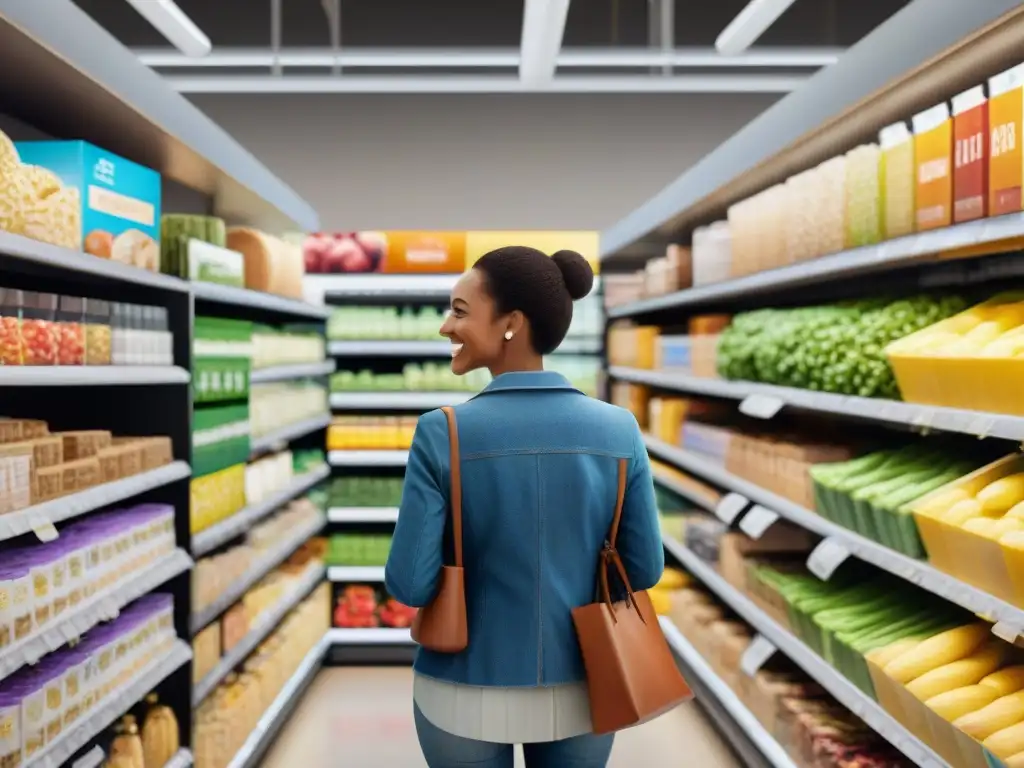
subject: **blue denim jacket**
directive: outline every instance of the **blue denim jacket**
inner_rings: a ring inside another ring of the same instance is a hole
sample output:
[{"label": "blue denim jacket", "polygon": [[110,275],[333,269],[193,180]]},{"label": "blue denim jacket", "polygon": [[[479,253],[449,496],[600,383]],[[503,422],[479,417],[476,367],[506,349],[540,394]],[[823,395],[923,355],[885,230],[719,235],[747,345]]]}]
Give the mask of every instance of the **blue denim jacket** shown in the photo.
[{"label": "blue denim jacket", "polygon": [[[586,679],[570,610],[595,600],[598,556],[611,526],[617,492],[618,459],[629,459],[628,477],[618,547],[634,590],[648,589],[658,582],[665,563],[648,455],[637,423],[631,412],[585,396],[554,372],[515,372],[498,376],[479,395],[456,407],[462,474],[464,563],[469,632],[468,650],[453,655],[418,649],[415,671],[443,681],[480,686],[548,686]],[[443,563],[452,564],[450,534],[445,535],[449,490],[449,449],[447,421],[442,411],[435,410],[420,417],[410,452],[399,515],[386,568],[386,588],[400,602],[417,608],[428,604],[436,592]]]}]

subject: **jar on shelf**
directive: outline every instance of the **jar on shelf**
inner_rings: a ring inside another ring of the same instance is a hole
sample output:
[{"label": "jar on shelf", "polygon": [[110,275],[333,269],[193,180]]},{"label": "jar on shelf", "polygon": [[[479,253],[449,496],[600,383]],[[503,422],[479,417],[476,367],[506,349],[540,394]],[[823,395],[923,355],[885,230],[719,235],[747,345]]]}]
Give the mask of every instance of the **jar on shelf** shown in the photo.
[{"label": "jar on shelf", "polygon": [[169,328],[169,317],[168,310],[164,307],[153,307],[154,323],[157,340],[157,352],[154,364],[170,366],[174,364],[173,335]]},{"label": "jar on shelf", "polygon": [[85,300],[84,316],[85,320],[85,365],[110,365],[112,360],[111,304],[104,300],[90,298]]},{"label": "jar on shelf", "polygon": [[23,356],[23,341],[21,331],[21,313],[23,301],[23,292],[15,289],[0,289],[0,365],[12,365],[19,366],[24,364]]},{"label": "jar on shelf", "polygon": [[23,303],[21,317],[21,333],[23,345],[23,359],[26,366],[51,366],[57,364],[58,356],[59,336],[57,322],[58,296],[51,293],[23,292]]},{"label": "jar on shelf", "polygon": [[84,316],[85,300],[81,298],[68,296],[59,297],[56,321],[56,328],[58,344],[57,355],[57,364],[61,366],[80,366],[85,364],[85,329]]}]

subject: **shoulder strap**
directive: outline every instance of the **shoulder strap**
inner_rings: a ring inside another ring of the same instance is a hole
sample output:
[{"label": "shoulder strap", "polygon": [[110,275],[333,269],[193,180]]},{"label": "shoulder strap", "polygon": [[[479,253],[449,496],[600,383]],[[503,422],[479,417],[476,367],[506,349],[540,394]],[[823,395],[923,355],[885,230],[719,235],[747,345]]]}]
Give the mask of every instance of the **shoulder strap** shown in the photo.
[{"label": "shoulder strap", "polygon": [[629,603],[644,624],[647,624],[637,602],[624,565],[616,548],[616,542],[623,509],[628,470],[628,459],[620,459],[618,463],[618,481],[616,506],[608,538],[600,554],[598,574],[598,590],[600,599],[608,606],[613,622],[618,622],[613,609],[607,569],[614,568],[626,590]]},{"label": "shoulder strap", "polygon": [[616,546],[617,536],[624,504],[624,499],[627,480],[628,468],[628,459],[620,459],[618,463],[618,481],[616,505],[612,523],[608,538],[610,546],[614,549]]},{"label": "shoulder strap", "polygon": [[[456,567],[463,567],[462,513],[461,476],[459,441],[456,419],[454,408],[446,406],[441,409],[445,414],[448,422],[450,457],[450,501],[453,524],[453,531],[455,562]],[[622,489],[624,485],[624,476],[620,474],[620,489],[619,508],[621,511],[622,499]],[[616,522],[619,516],[617,512]]]}]

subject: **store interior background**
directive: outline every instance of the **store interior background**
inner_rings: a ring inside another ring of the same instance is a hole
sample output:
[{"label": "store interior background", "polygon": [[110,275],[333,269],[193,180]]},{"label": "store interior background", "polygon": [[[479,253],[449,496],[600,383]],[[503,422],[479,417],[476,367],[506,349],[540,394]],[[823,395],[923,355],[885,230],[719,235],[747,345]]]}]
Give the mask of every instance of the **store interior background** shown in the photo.
[{"label": "store interior background", "polygon": [[[613,224],[664,187],[783,95],[778,93],[332,94],[241,94],[188,94],[189,98],[315,207],[325,230],[366,229],[512,229],[601,230]],[[341,47],[357,49],[431,50],[496,48],[519,49],[523,0],[453,0],[435,4],[413,0],[343,0]],[[906,0],[799,0],[758,40],[757,47],[842,48],[853,44],[906,4]],[[661,0],[582,0],[570,3],[564,49],[658,46],[661,39],[656,15]],[[271,49],[270,2],[247,0],[181,0],[180,7],[207,33],[217,50],[235,47]],[[711,3],[677,2],[672,35],[675,47],[713,51],[715,38],[745,5],[744,0],[726,0]],[[167,41],[124,2],[77,0],[77,4],[130,48],[167,50]],[[330,44],[326,15],[320,0],[285,0],[282,6],[282,47],[324,48]],[[167,76],[217,76],[218,70],[156,68]],[[760,75],[778,71],[743,69]],[[814,70],[781,70],[809,74]]]}]

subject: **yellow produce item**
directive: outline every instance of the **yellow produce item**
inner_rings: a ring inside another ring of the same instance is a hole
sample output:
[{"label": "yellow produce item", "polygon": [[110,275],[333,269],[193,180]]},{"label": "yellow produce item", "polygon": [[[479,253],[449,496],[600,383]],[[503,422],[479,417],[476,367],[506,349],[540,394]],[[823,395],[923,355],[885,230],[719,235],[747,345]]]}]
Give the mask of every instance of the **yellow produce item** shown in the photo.
[{"label": "yellow produce item", "polygon": [[[883,668],[886,674],[898,682],[906,684],[931,670],[969,656],[990,638],[990,625],[980,622],[945,631],[923,641],[916,647],[898,656]],[[994,670],[994,668],[978,676],[978,680]],[[971,684],[977,680],[962,684]]]},{"label": "yellow produce item", "polygon": [[996,699],[989,704],[973,712],[964,715],[954,721],[954,726],[978,741],[983,741],[995,733],[999,731],[1024,721],[1024,691],[1019,691]]},{"label": "yellow produce item", "polygon": [[658,588],[672,590],[686,588],[691,582],[690,576],[674,568],[666,568],[663,573],[656,586]]},{"label": "yellow produce item", "polygon": [[980,347],[988,344],[994,341],[1006,330],[1013,326],[1004,327],[997,321],[987,321],[981,323],[973,328],[963,336],[963,341],[972,345]]},{"label": "yellow produce item", "polygon": [[156,694],[151,694],[145,699],[150,708],[145,717],[141,733],[145,766],[165,766],[178,751],[180,744],[179,726],[172,710],[165,705],[159,703]]},{"label": "yellow produce item", "polygon": [[873,650],[867,654],[867,658],[875,664],[883,668],[891,661],[903,653],[917,647],[922,641],[918,638],[907,638],[897,641],[887,646]]},{"label": "yellow produce item", "polygon": [[987,517],[977,517],[967,520],[962,526],[963,530],[987,538],[998,538],[993,535],[997,520]]},{"label": "yellow produce item", "polygon": [[938,715],[948,722],[952,722],[993,702],[997,696],[996,691],[989,686],[975,685],[970,685],[945,692],[926,700],[925,704]]},{"label": "yellow produce item", "polygon": [[1024,520],[1017,518],[1002,517],[1004,518],[997,519],[992,527],[990,535],[994,540],[999,540],[1004,536],[1010,533],[1024,530]]},{"label": "yellow produce item", "polygon": [[915,511],[922,513],[931,517],[943,517],[946,513],[950,512],[954,506],[965,500],[971,500],[969,495],[965,489],[957,487],[937,494],[926,502],[920,505],[915,507]]},{"label": "yellow produce item", "polygon": [[999,670],[981,679],[980,684],[992,687],[1002,696],[1024,690],[1024,665],[1012,665]]},{"label": "yellow produce item", "polygon": [[1006,514],[1007,517],[1011,518],[1024,520],[1024,501],[1022,501],[1012,507]]},{"label": "yellow produce item", "polygon": [[976,497],[981,504],[986,514],[1003,514],[1019,503],[1024,500],[1024,474],[1020,473],[1004,477],[994,481],[980,491]]},{"label": "yellow produce item", "polygon": [[942,520],[954,526],[961,526],[969,520],[982,516],[982,508],[980,503],[974,498],[966,498],[952,505],[942,517]]},{"label": "yellow produce item", "polygon": [[984,321],[977,309],[962,313],[951,318],[945,324],[949,331],[956,334],[964,334],[968,333]]},{"label": "yellow produce item", "polygon": [[977,684],[982,678],[995,671],[1004,660],[1007,646],[1004,642],[996,640],[985,645],[977,652],[969,656],[933,669],[925,673],[906,685],[907,690],[918,699],[925,701],[952,690]]},{"label": "yellow produce item", "polygon": [[1009,338],[1005,334],[984,347],[981,352],[981,356],[998,358],[1011,357],[1024,351],[1024,336],[1020,335],[1015,335]]},{"label": "yellow produce item", "polygon": [[117,734],[110,744],[110,757],[126,757],[126,765],[130,765],[134,768],[145,768],[143,748],[135,718],[131,715],[125,715],[115,730]]},{"label": "yellow produce item", "polygon": [[983,740],[982,745],[1000,759],[1007,759],[1024,751],[1024,721],[1000,730]]},{"label": "yellow produce item", "polygon": [[658,615],[666,615],[671,612],[672,606],[672,599],[670,593],[662,589],[656,589],[648,590],[648,595],[651,600],[652,606]]},{"label": "yellow produce item", "polygon": [[1024,768],[1024,752],[1022,752],[1005,759],[1004,761],[1005,768]]}]

